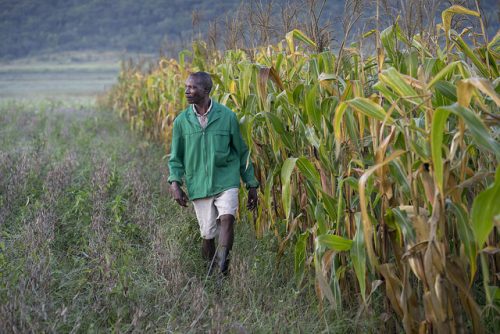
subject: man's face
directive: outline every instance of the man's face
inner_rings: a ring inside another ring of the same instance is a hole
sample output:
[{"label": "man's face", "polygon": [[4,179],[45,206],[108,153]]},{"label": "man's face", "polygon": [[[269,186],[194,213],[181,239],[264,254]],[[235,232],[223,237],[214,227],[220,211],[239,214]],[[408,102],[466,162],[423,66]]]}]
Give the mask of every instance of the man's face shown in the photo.
[{"label": "man's face", "polygon": [[205,98],[208,94],[208,93],[202,83],[194,78],[190,76],[186,81],[185,86],[185,95],[189,104],[200,104]]}]

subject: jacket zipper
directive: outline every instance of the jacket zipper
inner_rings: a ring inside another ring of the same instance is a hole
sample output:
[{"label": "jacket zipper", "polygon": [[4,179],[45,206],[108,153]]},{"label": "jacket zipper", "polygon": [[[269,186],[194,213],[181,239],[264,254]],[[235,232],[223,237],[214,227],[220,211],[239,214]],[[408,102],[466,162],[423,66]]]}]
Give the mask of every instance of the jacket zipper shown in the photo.
[{"label": "jacket zipper", "polygon": [[208,177],[208,172],[207,155],[207,145],[205,133],[205,129],[203,129],[203,133],[204,149],[204,157],[206,177]]}]

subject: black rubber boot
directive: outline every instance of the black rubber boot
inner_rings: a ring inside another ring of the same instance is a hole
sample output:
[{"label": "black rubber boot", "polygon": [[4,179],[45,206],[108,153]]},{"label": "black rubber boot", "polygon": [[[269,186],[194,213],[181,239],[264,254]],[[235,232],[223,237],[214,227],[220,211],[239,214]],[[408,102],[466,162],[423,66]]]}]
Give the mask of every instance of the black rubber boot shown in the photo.
[{"label": "black rubber boot", "polygon": [[217,262],[219,266],[220,272],[223,276],[227,276],[229,268],[229,254],[232,248],[234,239],[234,222],[235,218],[231,215],[222,215],[220,218],[220,227],[219,244],[217,254]]},{"label": "black rubber boot", "polygon": [[214,266],[215,268],[215,262],[214,258],[215,254],[215,239],[202,239],[202,255],[203,259],[207,262],[207,267],[209,271],[210,269],[210,275],[212,272]]},{"label": "black rubber boot", "polygon": [[217,261],[219,266],[220,272],[223,276],[227,276],[229,272],[229,263],[230,259],[229,258],[230,251],[228,247],[223,246],[219,246],[219,248],[217,254]]}]

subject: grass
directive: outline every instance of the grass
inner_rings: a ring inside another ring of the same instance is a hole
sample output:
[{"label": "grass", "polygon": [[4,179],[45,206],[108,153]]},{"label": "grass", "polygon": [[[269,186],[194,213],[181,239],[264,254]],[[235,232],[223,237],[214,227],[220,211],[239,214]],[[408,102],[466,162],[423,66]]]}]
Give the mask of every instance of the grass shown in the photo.
[{"label": "grass", "polygon": [[355,320],[356,309],[335,313],[329,308],[320,309],[314,291],[308,288],[298,290],[294,283],[291,255],[287,253],[278,266],[276,262],[277,243],[270,234],[257,240],[249,223],[238,223],[230,275],[221,288],[211,276],[207,280],[199,251],[200,241],[196,221],[191,208],[183,209],[176,205],[168,195],[166,158],[161,148],[145,141],[129,131],[126,125],[112,113],[97,111],[90,105],[82,106],[57,103],[33,104],[9,102],[0,106],[0,248],[0,332],[227,332],[231,333],[262,332],[330,332],[334,333],[375,331],[379,324],[375,316],[366,316],[360,321]]},{"label": "grass", "polygon": [[49,99],[53,101],[59,101],[64,100],[79,103],[87,103],[92,102],[96,95],[108,89],[116,82],[116,78],[119,71],[119,58],[115,55],[96,55],[76,54],[72,55],[64,54],[56,54],[51,58],[44,59],[30,58],[8,62],[0,62],[0,102],[5,102],[13,99],[31,102]]}]

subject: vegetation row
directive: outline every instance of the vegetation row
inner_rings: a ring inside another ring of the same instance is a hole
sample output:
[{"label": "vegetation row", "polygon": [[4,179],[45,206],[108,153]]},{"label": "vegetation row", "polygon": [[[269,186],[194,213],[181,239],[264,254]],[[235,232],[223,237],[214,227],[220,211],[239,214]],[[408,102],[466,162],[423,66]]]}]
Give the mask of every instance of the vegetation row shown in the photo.
[{"label": "vegetation row", "polygon": [[[201,70],[209,72],[214,80],[213,98],[233,109],[239,118],[243,136],[249,146],[261,187],[259,211],[253,214],[240,207],[240,216],[253,223],[258,237],[271,230],[276,239],[278,256],[293,251],[297,289],[313,283],[319,300],[324,306],[338,311],[355,300],[360,306],[359,317],[380,303],[393,321],[390,328],[402,328],[407,332],[454,332],[458,330],[481,332],[498,322],[500,295],[498,287],[500,194],[499,88],[500,33],[491,41],[467,30],[458,33],[450,25],[456,14],[479,18],[479,12],[454,5],[442,13],[442,21],[429,36],[405,34],[397,22],[383,30],[372,30],[360,37],[358,41],[335,52],[315,52],[316,43],[299,30],[292,30],[281,43],[247,51],[235,50],[223,52],[208,50],[203,42],[194,42],[192,51],[180,52],[178,60],[162,58],[154,68],[145,73],[138,64],[124,64],[117,84],[109,95],[115,110],[148,139],[161,141],[168,150],[174,117],[185,107],[184,82],[189,72]],[[385,296],[381,300],[372,298],[378,292]]]}]

